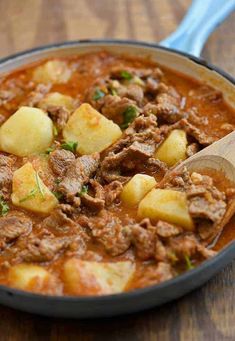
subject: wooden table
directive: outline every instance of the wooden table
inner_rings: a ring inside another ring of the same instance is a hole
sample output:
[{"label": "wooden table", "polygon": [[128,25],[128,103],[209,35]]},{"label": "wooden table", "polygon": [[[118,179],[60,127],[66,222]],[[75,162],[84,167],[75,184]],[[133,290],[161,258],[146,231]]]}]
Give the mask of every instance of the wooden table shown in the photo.
[{"label": "wooden table", "polygon": [[[21,340],[25,341],[48,340],[112,341],[179,340],[186,341],[213,340],[235,340],[235,261],[217,276],[201,289],[195,291],[181,299],[158,308],[130,316],[102,320],[90,321],[63,320],[40,317],[20,312],[4,307],[0,307],[0,340]],[[22,50],[49,43],[75,39],[90,38],[125,38],[151,41],[159,41],[173,31],[181,20],[191,1],[187,0],[7,0],[0,0],[0,57]],[[234,58],[235,54],[234,34],[235,30],[235,13],[226,22],[222,24],[210,38],[203,52],[205,58],[235,76]]]}]

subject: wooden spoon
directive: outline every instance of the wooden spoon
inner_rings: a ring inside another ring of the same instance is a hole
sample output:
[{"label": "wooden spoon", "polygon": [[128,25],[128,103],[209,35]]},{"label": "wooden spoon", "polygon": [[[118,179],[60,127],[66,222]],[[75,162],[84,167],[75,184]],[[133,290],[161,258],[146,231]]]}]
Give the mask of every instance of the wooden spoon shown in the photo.
[{"label": "wooden spoon", "polygon": [[[206,148],[187,159],[177,166],[174,170],[169,172],[164,179],[164,183],[177,172],[185,166],[190,172],[195,171],[199,172],[208,169],[214,170],[218,172],[227,179],[231,183],[231,187],[235,186],[235,131],[234,131]],[[235,213],[235,199],[230,199],[228,205],[227,210],[222,220],[219,225],[220,229],[224,227]]]}]

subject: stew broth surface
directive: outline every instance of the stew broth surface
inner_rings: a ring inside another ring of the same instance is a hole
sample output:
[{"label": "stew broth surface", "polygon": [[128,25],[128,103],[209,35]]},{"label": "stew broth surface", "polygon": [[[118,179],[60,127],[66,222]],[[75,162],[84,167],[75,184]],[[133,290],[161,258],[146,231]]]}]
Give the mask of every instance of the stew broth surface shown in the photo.
[{"label": "stew broth surface", "polygon": [[[98,295],[129,290],[154,284],[171,278],[201,263],[207,256],[197,251],[189,255],[176,246],[174,238],[194,238],[194,234],[199,238],[195,230],[181,229],[169,237],[158,235],[157,240],[153,231],[158,220],[150,219],[149,223],[140,224],[141,220],[137,214],[138,204],[130,207],[122,202],[119,195],[109,206],[105,206],[100,210],[91,208],[81,193],[77,195],[82,201],[80,206],[63,195],[59,200],[60,205],[68,205],[60,210],[64,220],[62,226],[56,223],[57,216],[52,216],[53,223],[45,223],[45,219],[51,216],[51,212],[47,214],[37,213],[13,204],[11,198],[12,184],[7,194],[3,193],[2,197],[9,208],[8,214],[2,214],[0,221],[21,211],[32,223],[31,230],[12,238],[0,234],[1,247],[0,262],[0,284],[3,284],[45,294],[62,295]],[[125,56],[119,56],[104,52],[92,53],[70,58],[52,59],[48,61],[62,61],[70,71],[70,78],[65,82],[47,82],[48,89],[39,92],[38,84],[44,84],[35,80],[34,71],[39,67],[45,65],[48,59],[25,67],[1,78],[0,85],[0,121],[1,125],[22,106],[41,107],[35,99],[38,93],[41,101],[50,93],[58,93],[70,96],[76,103],[69,117],[83,103],[89,103],[93,106],[100,101],[105,101],[107,88],[115,81],[119,83],[118,90],[127,91],[125,96],[113,92],[113,96],[130,99],[129,107],[137,107],[135,114],[146,117],[151,114],[144,112],[147,103],[158,104],[159,94],[166,94],[176,99],[180,117],[170,122],[167,115],[156,114],[158,128],[166,126],[166,132],[161,132],[163,137],[157,148],[165,141],[174,124],[176,128],[184,130],[184,126],[177,126],[178,121],[186,119],[202,133],[214,140],[220,139],[235,128],[235,112],[224,102],[222,94],[204,84],[200,84],[195,80],[161,66],[150,60]],[[54,150],[61,150],[64,142],[63,129],[57,126],[57,116],[50,107],[47,112],[55,127],[53,144],[49,147],[53,150],[26,156],[18,156],[2,151],[1,156],[11,157],[13,161],[12,168],[13,173],[27,163],[31,163],[45,185],[54,194],[66,175],[59,176],[48,164]],[[124,186],[136,174],[146,174],[156,179],[158,184],[164,175],[163,168],[152,169],[142,166],[148,162],[144,158],[137,171],[133,166],[133,162],[127,166],[129,158],[117,166],[119,174],[128,180],[119,182]],[[111,275],[108,268],[97,270],[99,275],[93,273],[93,269],[83,270],[81,264],[75,260],[105,264],[127,262],[127,268],[111,270],[117,275]],[[221,233],[213,249],[220,250],[235,238],[234,217]],[[125,249],[121,244],[123,240],[116,242],[119,249],[123,247],[123,252],[114,252],[115,238],[121,237],[114,234],[104,242],[105,228],[114,229],[118,224],[124,239],[130,234],[130,245]],[[165,252],[170,253],[164,256],[140,254],[145,247],[152,249],[154,243],[162,243]],[[106,104],[97,104],[96,109],[109,119],[113,120],[115,124],[122,125],[122,114],[112,114],[107,104],[106,115],[102,111]],[[137,77],[135,86],[143,88],[144,96],[139,103],[128,93],[134,77]],[[103,178],[99,167],[89,178],[94,179],[108,192],[109,182]],[[10,270],[20,264],[32,265],[47,270],[37,276],[38,268],[28,270],[22,269],[22,273]],[[81,188],[92,197],[96,196],[96,190],[88,178]],[[144,76],[137,70],[151,70],[155,73],[156,68],[160,68],[163,73],[158,80],[150,75]],[[193,144],[200,149],[205,147],[186,129],[187,144]],[[221,192],[226,192],[225,181],[212,176],[214,180],[213,185]],[[122,287],[121,283],[116,290],[116,276],[124,277],[127,272],[133,273]],[[181,193],[189,186],[183,175],[185,185],[171,184],[168,188],[176,189]],[[112,150],[111,145],[100,153],[101,165]],[[201,244],[210,250],[213,240],[200,240]],[[212,199],[227,203],[229,198],[220,196]],[[100,275],[109,278],[105,284],[100,284]],[[39,243],[45,237],[53,247]],[[72,259],[76,261],[69,264],[66,271],[64,263]],[[204,217],[194,218],[195,227]],[[192,110],[196,113],[192,116],[185,115]],[[23,129],[20,143],[24,140],[25,133]],[[74,149],[75,158],[82,157]],[[100,229],[94,232],[96,224],[100,224]],[[98,88],[98,100],[93,100]],[[120,70],[125,71],[124,76],[119,74]],[[110,281],[115,284],[110,290]],[[22,202],[27,202],[28,198],[22,198]],[[63,238],[58,241],[54,242],[55,238]],[[114,144],[123,138],[122,135]],[[121,229],[128,227],[126,232]],[[64,244],[59,248],[58,243]],[[158,83],[164,85],[159,88]],[[139,236],[146,232],[146,236]],[[2,227],[6,228],[4,221]],[[32,98],[35,103],[30,103]],[[34,270],[36,275],[32,276]],[[73,237],[76,242],[72,242]]]}]

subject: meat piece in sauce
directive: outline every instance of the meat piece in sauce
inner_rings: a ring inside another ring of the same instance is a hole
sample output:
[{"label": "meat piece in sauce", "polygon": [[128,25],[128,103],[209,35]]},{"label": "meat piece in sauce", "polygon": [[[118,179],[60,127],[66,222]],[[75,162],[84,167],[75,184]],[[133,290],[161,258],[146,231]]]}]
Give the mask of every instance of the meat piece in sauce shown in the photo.
[{"label": "meat piece in sauce", "polygon": [[33,236],[27,240],[24,245],[15,245],[23,250],[17,253],[17,259],[27,262],[47,262],[52,260],[60,254],[65,251],[69,251],[80,254],[80,255],[84,253],[86,247],[86,243],[80,235],[76,235],[78,236],[70,237],[66,236],[62,237],[58,237],[48,236],[38,238],[37,236]]},{"label": "meat piece in sauce", "polygon": [[148,117],[141,116],[135,119],[135,120],[125,132],[122,138],[111,147],[101,164],[101,175],[105,181],[110,182],[116,180],[124,182],[129,178],[120,174],[123,172],[128,172],[132,171],[139,172],[148,170],[148,164],[151,168],[151,163],[154,163],[156,173],[159,170],[163,171],[167,170],[165,164],[158,161],[153,160],[153,155],[157,145],[162,141],[163,137],[162,137],[159,129],[158,129],[155,116],[152,115]]},{"label": "meat piece in sauce", "polygon": [[68,201],[73,201],[74,197],[81,192],[84,184],[86,184],[96,171],[99,165],[100,155],[96,153],[92,155],[85,155],[76,159],[69,165],[61,182],[58,187],[59,191],[66,197]]},{"label": "meat piece in sauce", "polygon": [[70,113],[66,108],[62,106],[51,105],[46,108],[49,115],[52,119],[59,131],[62,130],[67,122],[70,115]]},{"label": "meat piece in sauce", "polygon": [[92,179],[89,182],[93,190],[94,194],[94,196],[90,195],[87,193],[81,195],[81,200],[82,204],[86,206],[90,211],[95,212],[93,211],[97,212],[101,211],[104,208],[105,204],[105,195],[104,188],[96,181]]},{"label": "meat piece in sauce", "polygon": [[10,195],[12,179],[13,174],[12,169],[13,164],[14,162],[14,158],[3,155],[0,155],[0,191],[4,199],[8,199]]},{"label": "meat piece in sauce", "polygon": [[88,221],[88,225],[91,230],[92,235],[97,241],[103,245],[105,249],[110,255],[115,256],[122,254],[130,247],[131,242],[130,238],[126,229],[119,218],[107,211],[103,209],[96,218],[92,218]]},{"label": "meat piece in sauce", "polygon": [[164,281],[169,280],[174,277],[174,271],[172,271],[172,268],[170,264],[165,262],[160,262],[156,265],[151,265],[143,267],[139,274],[139,277],[138,275],[134,278],[133,283],[133,287],[136,288],[143,288],[147,286],[156,285],[154,284],[160,283]]},{"label": "meat piece in sauce", "polygon": [[123,188],[123,186],[121,182],[119,181],[114,181],[104,187],[105,193],[105,202],[108,207],[114,203],[116,203],[120,196],[122,192]]},{"label": "meat piece in sauce", "polygon": [[0,218],[0,248],[3,249],[6,247],[6,244],[12,242],[16,240],[20,237],[28,235],[31,231],[32,227],[32,223],[31,219],[24,214],[20,212],[14,211],[16,212],[11,212],[8,216]]},{"label": "meat piece in sauce", "polygon": [[75,158],[74,154],[70,151],[62,149],[59,149],[52,151],[49,156],[49,164],[53,172],[57,175],[61,177],[62,176],[65,174],[66,170],[71,164],[75,159]]}]

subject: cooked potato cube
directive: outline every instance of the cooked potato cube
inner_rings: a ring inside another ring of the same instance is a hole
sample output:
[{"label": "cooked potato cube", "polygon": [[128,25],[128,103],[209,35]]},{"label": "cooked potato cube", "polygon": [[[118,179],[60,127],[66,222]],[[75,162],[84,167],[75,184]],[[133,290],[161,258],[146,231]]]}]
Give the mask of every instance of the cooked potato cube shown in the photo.
[{"label": "cooked potato cube", "polygon": [[103,116],[90,105],[86,103],[84,103],[71,115],[66,125],[63,130],[63,137],[67,142],[72,141],[78,141],[77,152],[81,154],[91,154],[95,152],[101,152],[115,142],[122,134],[121,130],[117,124]]},{"label": "cooked potato cube", "polygon": [[179,225],[183,227],[187,230],[193,230],[194,227],[192,219],[188,211],[188,206],[185,192],[180,192],[175,190],[167,189],[154,189],[146,195],[139,205],[138,211],[138,215],[142,218],[148,217],[154,221],[159,220],[163,220],[175,224]]},{"label": "cooked potato cube", "polygon": [[183,160],[186,158],[186,154],[187,142],[186,134],[183,130],[177,129],[176,130],[172,130],[168,137],[166,139],[160,146],[157,150],[155,154],[155,157],[160,160],[166,163],[170,167],[176,164],[178,161]]},{"label": "cooked potato cube", "polygon": [[118,293],[124,291],[128,283],[131,279],[135,271],[135,264],[129,261],[122,261],[114,263],[101,263],[93,261],[85,261],[73,258],[64,263],[63,276],[66,290],[70,293],[76,295],[81,294],[92,295],[96,294],[100,295],[105,294],[111,294]]},{"label": "cooked potato cube", "polygon": [[0,128],[0,150],[19,156],[27,156],[36,153],[40,153],[46,150],[51,144],[53,140],[53,124],[50,118],[40,109],[28,107],[22,107],[18,110],[11,116],[8,119]]},{"label": "cooked potato cube", "polygon": [[44,284],[48,281],[50,275],[48,271],[47,270],[40,266],[29,264],[20,264],[13,266],[9,269],[8,278],[9,285],[23,290],[31,290],[35,288],[40,289],[40,287],[42,288]]},{"label": "cooked potato cube", "polygon": [[46,111],[49,105],[50,106],[57,106],[66,108],[69,112],[72,112],[75,108],[74,102],[75,102],[73,98],[69,96],[61,94],[57,92],[53,92],[48,94],[40,101],[38,106],[44,110]]},{"label": "cooked potato cube", "polygon": [[139,203],[144,196],[156,185],[156,181],[155,181],[154,177],[142,174],[136,174],[136,175],[132,177],[130,181],[124,186],[121,196],[121,199],[125,204],[129,206],[133,206]]},{"label": "cooked potato cube", "polygon": [[47,84],[45,83],[65,83],[70,79],[71,75],[71,70],[67,64],[66,62],[58,60],[53,60],[47,62],[42,65],[39,66],[34,70],[33,75],[33,79],[35,82]]},{"label": "cooked potato cube", "polygon": [[38,174],[34,169],[31,163],[28,162],[23,166],[15,171],[13,175],[12,192],[11,198],[14,205],[21,207],[28,210],[40,213],[49,213],[58,203],[57,199],[52,193],[45,185],[40,178]]}]

